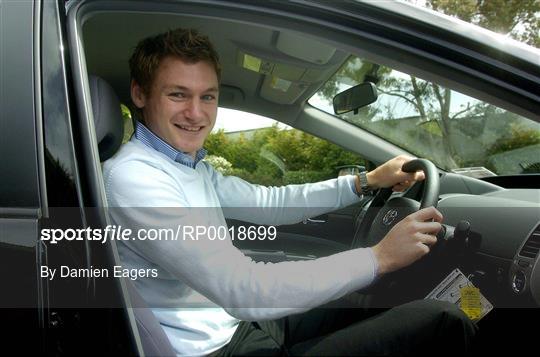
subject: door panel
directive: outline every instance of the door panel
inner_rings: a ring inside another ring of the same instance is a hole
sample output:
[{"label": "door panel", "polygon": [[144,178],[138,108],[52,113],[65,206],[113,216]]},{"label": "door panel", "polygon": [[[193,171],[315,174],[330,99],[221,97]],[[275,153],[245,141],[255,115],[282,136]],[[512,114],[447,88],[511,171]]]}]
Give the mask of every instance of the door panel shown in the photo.
[{"label": "door panel", "polygon": [[2,166],[0,172],[0,276],[2,287],[0,298],[0,305],[3,321],[7,321],[7,328],[3,329],[2,339],[3,343],[2,352],[7,355],[11,352],[22,354],[35,354],[42,350],[42,332],[41,328],[44,324],[43,297],[38,276],[38,260],[42,255],[37,242],[41,204],[36,133],[36,112],[34,76],[34,12],[39,13],[34,7],[34,1],[3,1],[0,6],[0,87],[0,154]]},{"label": "door panel", "polygon": [[[241,240],[233,241],[234,245],[241,249],[256,260],[271,261],[305,259],[311,259],[332,254],[349,249],[353,238],[357,219],[363,207],[372,197],[367,197],[358,203],[311,219],[312,220],[291,225],[277,226],[277,237],[273,240]],[[253,224],[235,220],[227,220],[229,225],[237,226],[252,226]]]}]

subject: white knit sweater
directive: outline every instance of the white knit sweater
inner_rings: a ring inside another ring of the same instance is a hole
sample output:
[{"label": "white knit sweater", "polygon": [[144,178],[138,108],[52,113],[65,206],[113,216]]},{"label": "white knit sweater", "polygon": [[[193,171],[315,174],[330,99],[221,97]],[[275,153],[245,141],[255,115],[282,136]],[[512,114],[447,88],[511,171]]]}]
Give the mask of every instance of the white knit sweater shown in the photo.
[{"label": "white knit sweater", "polygon": [[[303,312],[369,285],[375,277],[376,262],[371,249],[356,249],[313,260],[270,264],[256,263],[233,246],[229,235],[225,240],[212,240],[199,236],[196,241],[181,235],[175,240],[145,240],[135,239],[119,243],[119,252],[123,266],[127,268],[154,268],[158,270],[158,278],[139,278],[134,283],[141,295],[147,302],[162,325],[178,355],[205,355],[229,343],[239,320],[267,320]],[[163,154],[147,146],[135,138],[121,147],[118,153],[104,164],[103,173],[112,222],[135,231],[151,228],[168,228],[180,233],[178,226],[226,226],[221,207],[260,207],[265,209],[235,210],[232,218],[260,224],[278,225],[295,223],[357,202],[358,198],[351,189],[351,177],[344,177],[313,184],[266,187],[250,184],[236,177],[224,177],[205,162],[199,162],[194,169],[175,162]]]}]

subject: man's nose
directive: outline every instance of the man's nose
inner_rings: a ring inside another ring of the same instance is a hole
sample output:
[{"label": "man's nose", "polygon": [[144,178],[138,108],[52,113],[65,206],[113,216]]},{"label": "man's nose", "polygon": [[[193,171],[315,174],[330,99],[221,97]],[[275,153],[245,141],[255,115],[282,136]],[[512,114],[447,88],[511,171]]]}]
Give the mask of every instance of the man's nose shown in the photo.
[{"label": "man's nose", "polygon": [[193,98],[187,103],[187,107],[185,109],[185,114],[186,118],[190,119],[197,120],[204,117],[202,102],[199,98]]}]

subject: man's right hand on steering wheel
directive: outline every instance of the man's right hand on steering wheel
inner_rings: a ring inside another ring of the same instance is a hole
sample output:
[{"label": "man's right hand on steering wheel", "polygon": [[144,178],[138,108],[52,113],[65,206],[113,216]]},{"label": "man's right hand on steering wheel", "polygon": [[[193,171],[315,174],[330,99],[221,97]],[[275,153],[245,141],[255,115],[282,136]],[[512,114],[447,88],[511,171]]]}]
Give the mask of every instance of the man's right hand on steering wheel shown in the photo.
[{"label": "man's right hand on steering wheel", "polygon": [[437,241],[436,235],[441,229],[442,215],[435,207],[427,207],[409,215],[394,226],[379,243],[372,247],[373,251],[378,263],[378,276],[398,270],[411,264],[430,252],[430,247],[434,245]]}]

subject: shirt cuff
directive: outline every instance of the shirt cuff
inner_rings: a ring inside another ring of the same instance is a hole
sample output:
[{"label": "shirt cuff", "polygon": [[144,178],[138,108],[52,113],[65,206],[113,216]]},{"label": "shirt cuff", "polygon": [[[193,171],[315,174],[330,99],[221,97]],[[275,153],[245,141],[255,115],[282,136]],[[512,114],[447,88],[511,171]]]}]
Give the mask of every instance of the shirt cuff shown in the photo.
[{"label": "shirt cuff", "polygon": [[357,192],[356,187],[356,176],[354,175],[348,175],[349,184],[351,188],[351,189],[355,195],[361,198],[364,196],[362,194]]}]

